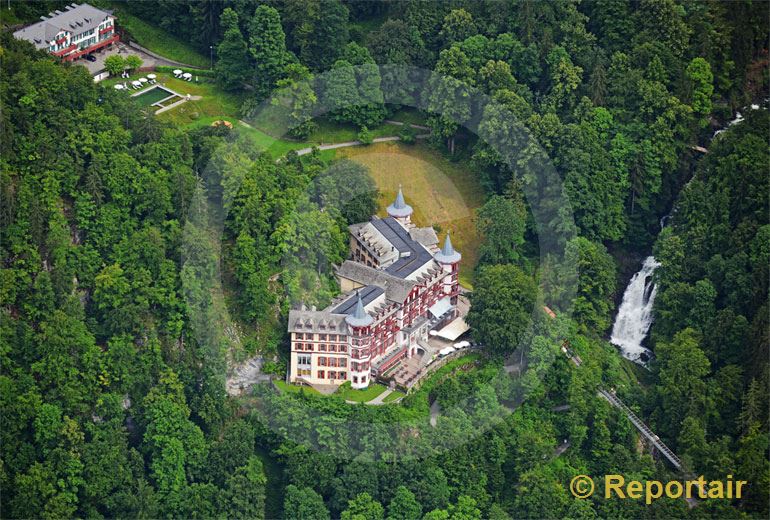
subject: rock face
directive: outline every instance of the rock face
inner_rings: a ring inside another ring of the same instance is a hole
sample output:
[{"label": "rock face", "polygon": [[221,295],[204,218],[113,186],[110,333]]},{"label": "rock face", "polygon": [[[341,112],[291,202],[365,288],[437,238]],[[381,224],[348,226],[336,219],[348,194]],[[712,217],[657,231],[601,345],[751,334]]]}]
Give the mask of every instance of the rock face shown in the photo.
[{"label": "rock face", "polygon": [[269,375],[262,373],[261,369],[264,360],[262,356],[258,355],[233,368],[226,381],[226,390],[229,395],[234,396],[242,395],[246,391],[252,386],[257,383],[269,381],[270,379]]}]

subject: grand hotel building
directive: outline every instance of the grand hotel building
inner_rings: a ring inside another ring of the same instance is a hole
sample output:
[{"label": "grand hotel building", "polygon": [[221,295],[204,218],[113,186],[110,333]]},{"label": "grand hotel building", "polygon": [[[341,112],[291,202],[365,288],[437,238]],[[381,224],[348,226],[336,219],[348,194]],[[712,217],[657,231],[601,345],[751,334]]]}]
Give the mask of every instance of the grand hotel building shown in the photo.
[{"label": "grand hotel building", "polygon": [[457,316],[457,300],[459,292],[458,271],[461,254],[453,249],[448,233],[442,248],[438,247],[438,238],[432,228],[417,228],[411,221],[412,211],[400,188],[396,200],[387,208],[388,218],[373,217],[370,221],[349,226],[351,258],[335,270],[343,293],[323,310],[303,308],[289,312],[288,329],[291,336],[291,351],[289,381],[320,385],[339,385],[349,380],[354,388],[366,388],[373,378],[392,367],[402,359],[416,355],[421,343],[428,340],[428,331],[442,327]]}]

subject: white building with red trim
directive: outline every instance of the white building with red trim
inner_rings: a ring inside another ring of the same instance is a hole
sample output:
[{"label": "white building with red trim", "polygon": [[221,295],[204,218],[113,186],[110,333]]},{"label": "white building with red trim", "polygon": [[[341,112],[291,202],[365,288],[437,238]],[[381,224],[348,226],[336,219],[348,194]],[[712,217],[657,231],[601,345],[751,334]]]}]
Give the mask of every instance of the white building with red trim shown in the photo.
[{"label": "white building with red trim", "polygon": [[41,16],[41,21],[17,31],[13,33],[15,38],[29,41],[38,49],[45,50],[65,61],[70,61],[105,47],[117,41],[119,37],[115,30],[115,16],[110,12],[98,9],[88,4],[78,4],[74,3],[67,6],[64,11],[57,10],[46,16]]},{"label": "white building with red trim", "polygon": [[433,228],[417,228],[411,223],[412,208],[406,204],[400,188],[397,198],[387,209],[389,217],[383,218],[373,217],[370,221],[349,226],[351,260],[346,261],[335,271],[343,293],[323,310],[303,307],[289,312],[288,330],[292,339],[288,382],[301,382],[313,385],[339,385],[349,380],[353,388],[365,388],[375,378],[394,366],[403,359],[417,355],[421,345],[428,341],[429,331],[441,328],[458,317],[457,305],[459,290],[458,272],[461,254],[453,249],[448,233],[442,249],[437,248],[438,239]]}]

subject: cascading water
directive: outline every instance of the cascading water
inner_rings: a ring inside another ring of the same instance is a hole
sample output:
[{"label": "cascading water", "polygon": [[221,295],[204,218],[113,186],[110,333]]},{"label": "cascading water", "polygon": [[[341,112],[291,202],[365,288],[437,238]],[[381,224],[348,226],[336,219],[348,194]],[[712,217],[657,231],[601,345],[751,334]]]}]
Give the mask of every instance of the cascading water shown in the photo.
[{"label": "cascading water", "polygon": [[[614,323],[610,339],[611,343],[619,347],[622,356],[630,360],[646,366],[653,353],[642,345],[649,331],[653,318],[653,307],[657,289],[653,279],[653,274],[656,268],[660,265],[652,255],[644,260],[641,270],[634,274],[626,289]],[[745,118],[740,112],[736,112],[734,119],[713,134],[712,138],[716,137],[731,126],[740,122]],[[671,213],[660,219],[660,226],[662,230],[671,218]],[[761,106],[757,104],[751,104],[743,110],[757,110]],[[769,100],[765,99],[762,105],[767,106]]]},{"label": "cascading water", "polygon": [[645,365],[651,356],[651,351],[643,346],[642,344],[650,328],[653,318],[653,306],[657,290],[656,285],[653,280],[653,273],[660,265],[652,255],[644,260],[641,270],[634,274],[626,289],[614,323],[610,342],[619,347],[622,355],[626,358],[637,363]]}]

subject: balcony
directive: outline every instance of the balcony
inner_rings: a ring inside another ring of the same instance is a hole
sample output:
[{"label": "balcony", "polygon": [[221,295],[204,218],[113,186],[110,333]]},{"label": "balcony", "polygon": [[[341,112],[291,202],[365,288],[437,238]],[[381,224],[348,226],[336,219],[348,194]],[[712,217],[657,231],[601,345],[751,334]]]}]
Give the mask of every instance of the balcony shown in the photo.
[{"label": "balcony", "polygon": [[52,54],[56,56],[64,56],[64,55],[77,49],[77,45],[73,44],[68,47],[61,49],[57,51],[53,51]]}]

